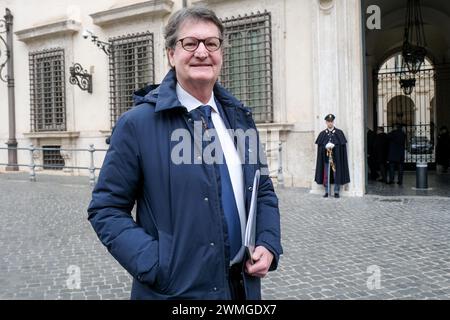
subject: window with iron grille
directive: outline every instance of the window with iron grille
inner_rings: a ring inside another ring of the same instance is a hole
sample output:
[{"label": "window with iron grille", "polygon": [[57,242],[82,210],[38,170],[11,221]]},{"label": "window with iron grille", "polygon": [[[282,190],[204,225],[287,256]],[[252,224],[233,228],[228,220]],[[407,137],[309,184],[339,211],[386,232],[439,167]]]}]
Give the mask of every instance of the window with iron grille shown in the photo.
[{"label": "window with iron grille", "polygon": [[148,32],[146,33],[136,34],[110,39],[111,45],[111,53],[109,62],[110,70],[110,100],[111,122],[111,127],[113,127],[119,116],[124,112],[130,109],[133,103],[132,96],[133,92],[149,84],[154,84],[154,57],[153,34]]},{"label": "window with iron grille", "polygon": [[273,122],[273,95],[272,72],[272,51],[271,28],[271,15],[267,12],[242,16],[228,18],[222,21],[225,27],[225,36],[224,58],[221,79],[221,83],[245,104],[252,109],[253,117],[256,122]]},{"label": "window with iron grille", "polygon": [[50,131],[66,131],[65,81],[64,49],[53,49],[30,53],[29,58],[30,83],[31,127],[31,132]]},{"label": "window with iron grille", "polygon": [[46,170],[62,170],[64,167],[65,163],[63,158],[61,155],[60,150],[60,146],[43,146],[43,169]]}]

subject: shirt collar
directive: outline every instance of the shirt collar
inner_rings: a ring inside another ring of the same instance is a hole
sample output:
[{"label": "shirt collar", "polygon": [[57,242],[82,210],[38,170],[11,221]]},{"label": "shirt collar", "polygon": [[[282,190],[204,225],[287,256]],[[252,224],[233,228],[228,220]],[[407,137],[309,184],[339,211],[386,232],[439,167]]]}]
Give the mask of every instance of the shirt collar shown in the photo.
[{"label": "shirt collar", "polygon": [[[177,82],[176,89],[177,96],[182,105],[186,107],[188,111],[189,112],[205,104],[204,104],[190,94]],[[214,92],[212,92],[211,95],[210,99],[206,105],[210,105],[214,110],[216,112],[218,112],[218,108],[216,104],[214,96]]]}]

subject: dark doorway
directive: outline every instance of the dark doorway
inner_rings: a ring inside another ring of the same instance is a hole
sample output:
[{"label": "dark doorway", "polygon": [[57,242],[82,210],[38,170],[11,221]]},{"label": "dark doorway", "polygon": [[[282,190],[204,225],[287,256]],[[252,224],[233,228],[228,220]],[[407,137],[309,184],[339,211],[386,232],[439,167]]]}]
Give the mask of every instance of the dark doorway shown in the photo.
[{"label": "dark doorway", "polygon": [[[407,136],[405,153],[406,169],[403,187],[396,185],[388,185],[369,179],[370,166],[374,164],[368,159],[366,167],[366,191],[371,194],[396,195],[450,195],[450,173],[443,173],[439,170],[435,170],[437,137],[442,126],[450,127],[450,33],[445,31],[450,29],[450,1],[434,0],[421,1],[421,5],[426,43],[427,61],[415,78],[416,83],[411,93],[403,91],[399,84],[402,63],[400,54],[404,41],[407,0],[362,0],[362,14],[364,18],[363,51],[365,62],[365,108],[366,144],[367,156],[371,149],[370,145],[378,126],[382,126],[385,132],[389,132],[396,123],[401,124]],[[415,191],[416,162],[427,162],[428,168],[429,186],[433,192],[419,193]],[[377,28],[369,24],[377,19],[380,23]]]}]

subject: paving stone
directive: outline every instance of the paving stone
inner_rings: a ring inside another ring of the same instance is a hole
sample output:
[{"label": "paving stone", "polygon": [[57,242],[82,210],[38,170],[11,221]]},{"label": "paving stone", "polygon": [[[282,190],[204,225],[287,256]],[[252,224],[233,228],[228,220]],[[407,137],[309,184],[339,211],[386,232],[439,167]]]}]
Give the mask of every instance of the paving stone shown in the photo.
[{"label": "paving stone", "polygon": [[[285,188],[277,190],[280,206],[284,254],[280,260],[279,268],[262,280],[263,299],[450,299],[450,198],[434,197],[400,196],[392,202],[392,197],[368,196],[361,198],[324,199],[305,190]],[[0,174],[0,218],[2,222],[0,236],[0,299],[130,299],[131,277],[110,255],[101,243],[87,220],[86,210],[90,200],[91,190],[85,177],[70,177],[38,175],[38,181],[34,183],[28,182],[26,174]],[[69,266],[78,266],[80,273],[80,289],[71,289]],[[376,281],[368,281],[379,273],[379,288],[375,287]]]}]

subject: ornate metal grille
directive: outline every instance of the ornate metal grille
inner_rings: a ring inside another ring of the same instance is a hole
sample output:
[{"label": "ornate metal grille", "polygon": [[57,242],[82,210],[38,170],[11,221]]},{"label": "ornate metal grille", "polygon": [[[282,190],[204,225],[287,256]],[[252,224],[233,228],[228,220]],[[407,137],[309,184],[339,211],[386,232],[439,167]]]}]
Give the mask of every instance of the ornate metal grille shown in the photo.
[{"label": "ornate metal grille", "polygon": [[30,53],[29,58],[30,83],[31,127],[31,132],[50,131],[66,131],[65,81],[64,50],[59,48],[48,50]]},{"label": "ornate metal grille", "polygon": [[124,112],[130,109],[133,103],[132,99],[132,95],[134,91],[147,85],[154,83],[154,55],[153,34],[148,32],[146,33],[136,34],[110,39],[111,45],[111,51],[109,63],[110,77],[110,100],[111,122],[111,127],[113,127],[119,116]]},{"label": "ornate metal grille", "polygon": [[399,80],[400,70],[391,68],[389,69],[381,69],[376,76],[377,86],[378,105],[377,110],[378,125],[384,127],[385,133],[394,130],[397,124],[402,125],[402,130],[406,133],[405,154],[405,164],[414,164],[418,162],[424,162],[433,163],[435,160],[435,107],[434,103],[435,91],[435,70],[432,66],[424,67],[415,75],[416,85],[411,95],[405,95],[400,87]]},{"label": "ornate metal grille", "polygon": [[64,167],[65,163],[63,158],[61,155],[60,150],[60,146],[44,146],[43,153],[43,169],[46,170],[62,170]]},{"label": "ornate metal grille", "polygon": [[240,99],[243,103],[251,108],[256,122],[273,122],[273,92],[272,69],[271,15],[267,12],[256,14],[235,17],[224,19],[223,21],[225,28],[225,37],[224,60],[221,81],[224,86]]}]

